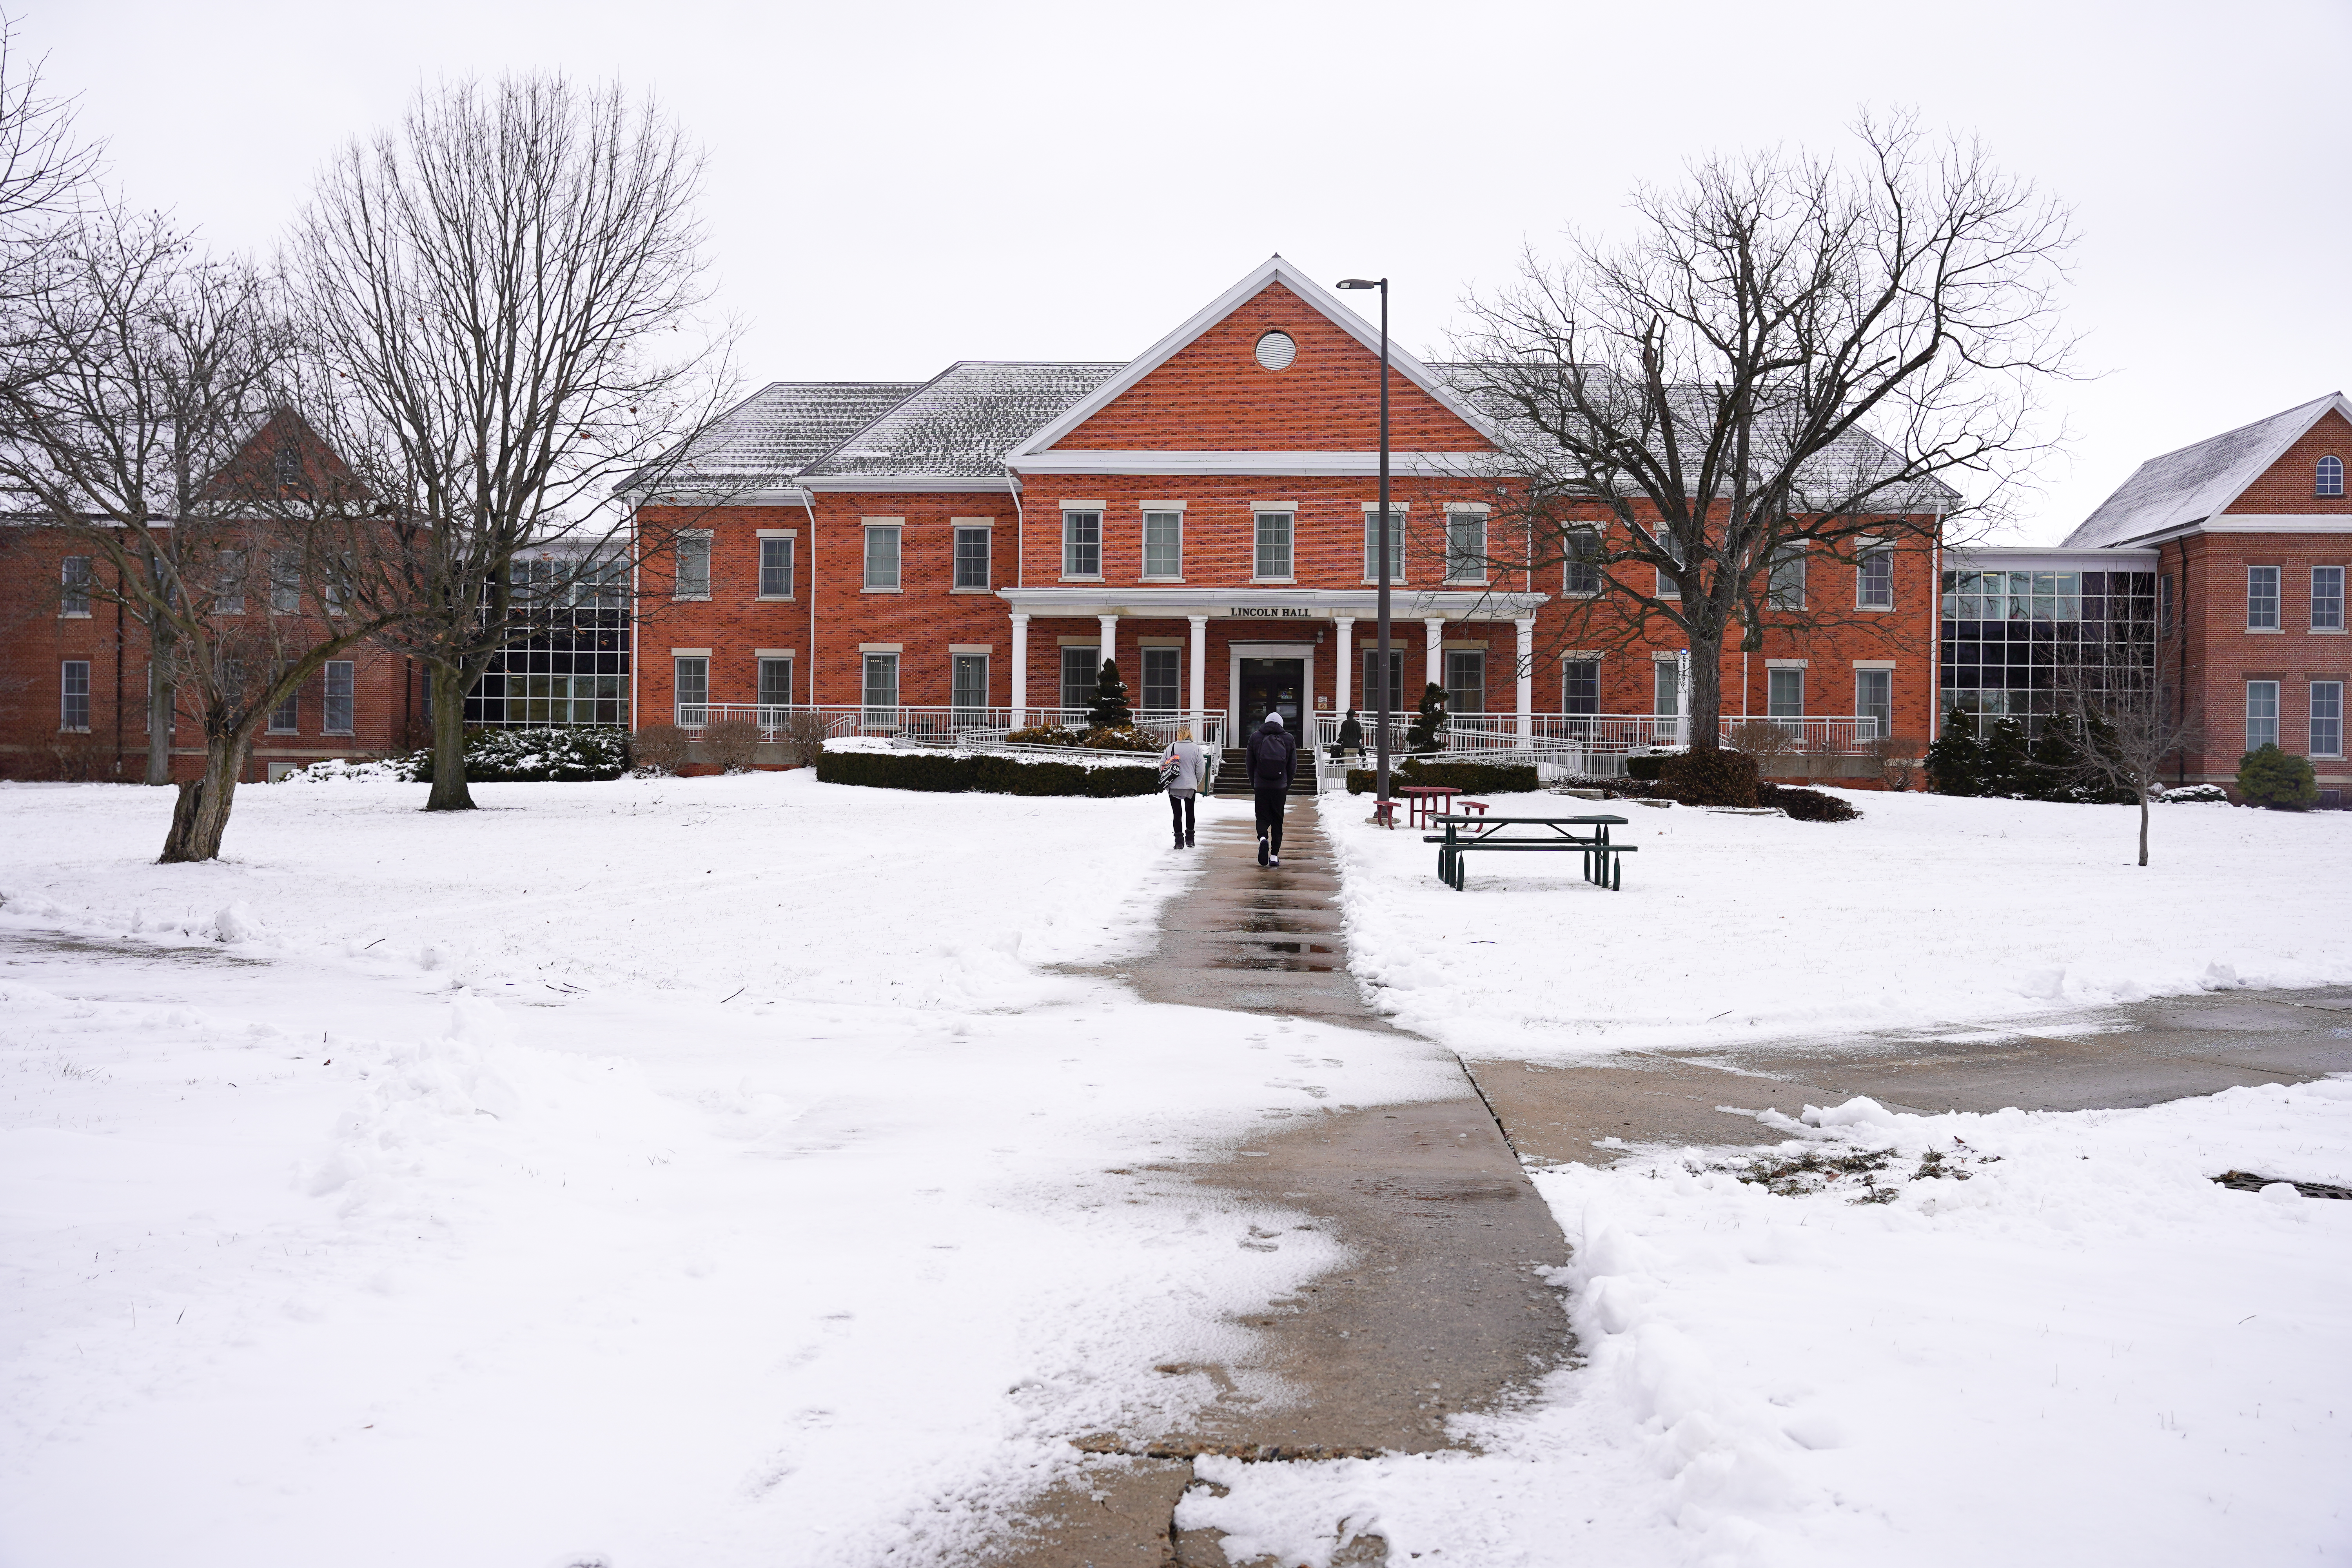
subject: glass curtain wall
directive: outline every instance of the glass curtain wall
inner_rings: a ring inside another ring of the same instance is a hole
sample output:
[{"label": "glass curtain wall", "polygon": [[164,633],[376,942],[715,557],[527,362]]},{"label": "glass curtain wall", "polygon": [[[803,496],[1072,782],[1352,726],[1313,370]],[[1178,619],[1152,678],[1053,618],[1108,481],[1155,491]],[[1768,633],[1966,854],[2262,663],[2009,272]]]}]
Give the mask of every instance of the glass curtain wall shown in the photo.
[{"label": "glass curtain wall", "polygon": [[2062,682],[2077,670],[2095,670],[2121,659],[2147,660],[2155,655],[2156,575],[2142,572],[1945,572],[1940,618],[1942,706],[1991,718],[2014,717],[2033,731],[2059,709]]},{"label": "glass curtain wall", "polygon": [[516,631],[466,700],[466,722],[496,727],[615,726],[625,725],[632,638],[627,603],[626,569],[623,563],[545,559],[516,563],[514,569]]}]

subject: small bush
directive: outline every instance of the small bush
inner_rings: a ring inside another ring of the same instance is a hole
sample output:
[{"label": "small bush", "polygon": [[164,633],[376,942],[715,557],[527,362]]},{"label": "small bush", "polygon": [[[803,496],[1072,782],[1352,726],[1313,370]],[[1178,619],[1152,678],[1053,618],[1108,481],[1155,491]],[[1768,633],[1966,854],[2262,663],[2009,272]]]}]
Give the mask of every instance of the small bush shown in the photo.
[{"label": "small bush", "polygon": [[2248,804],[2273,809],[2304,810],[2317,803],[2319,795],[2315,770],[2308,757],[2283,752],[2275,743],[2270,742],[2242,756],[2236,777],[2240,797]]},{"label": "small bush", "polygon": [[688,760],[688,740],[684,731],[673,724],[656,724],[641,728],[632,736],[630,748],[633,760],[639,769],[656,774],[674,774]]},{"label": "small bush", "polygon": [[702,739],[708,759],[726,773],[731,774],[748,772],[752,768],[760,741],[760,731],[757,725],[746,720],[727,720],[707,725]]},{"label": "small bush", "polygon": [[1857,819],[1861,814],[1849,803],[1836,796],[1814,789],[1766,784],[1759,787],[1758,804],[1777,808],[1792,819],[1805,822],[1835,823]]},{"label": "small bush", "polygon": [[[1536,792],[1539,786],[1535,767],[1531,764],[1485,763],[1433,762],[1415,758],[1391,769],[1391,785],[1444,785],[1473,794],[1520,794]],[[1371,793],[1377,786],[1377,769],[1350,769],[1347,774],[1347,788],[1351,795]]]},{"label": "small bush", "polygon": [[1657,753],[1649,755],[1627,756],[1624,765],[1626,776],[1646,782],[1656,782],[1661,778],[1663,770],[1670,754]]},{"label": "small bush", "polygon": [[1741,751],[1696,748],[1666,758],[1659,781],[1675,799],[1685,805],[1752,808],[1758,805],[1759,783],[1758,759]]},{"label": "small bush", "polygon": [[1924,744],[1915,738],[1896,736],[1880,736],[1869,742],[1865,749],[1877,769],[1882,788],[1891,792],[1908,792],[1914,789],[1922,765]]},{"label": "small bush", "polygon": [[1731,731],[1733,747],[1755,758],[1759,774],[1767,775],[1786,771],[1780,764],[1803,752],[1802,738],[1790,727],[1766,719],[1751,719],[1738,723]]},{"label": "small bush", "polygon": [[[618,778],[628,765],[629,737],[619,729],[583,728],[544,729],[477,729],[467,731],[465,756],[466,775],[469,782],[595,782]],[[431,783],[434,776],[434,759],[428,748],[405,757],[387,759],[408,782]]]},{"label": "small bush", "polygon": [[1008,756],[824,751],[814,765],[820,782],[940,793],[982,792],[1029,796],[1069,796],[1119,798],[1157,793],[1160,784],[1156,766],[1088,766],[1078,763],[1031,762]]},{"label": "small bush", "polygon": [[802,766],[813,765],[824,748],[828,721],[822,713],[792,710],[782,715],[774,733],[785,763]]},{"label": "small bush", "polygon": [[1129,726],[1118,727],[1107,727],[1091,730],[1078,742],[1084,747],[1095,750],[1157,753],[1162,749],[1153,738]]},{"label": "small bush", "polygon": [[2171,804],[2228,804],[2230,798],[2226,791],[2219,785],[2201,784],[2197,785],[2183,786],[2161,792],[2160,800]]},{"label": "small bush", "polygon": [[1055,724],[1049,723],[1013,731],[1007,735],[1008,743],[1075,747],[1082,744],[1084,737],[1078,732]]}]

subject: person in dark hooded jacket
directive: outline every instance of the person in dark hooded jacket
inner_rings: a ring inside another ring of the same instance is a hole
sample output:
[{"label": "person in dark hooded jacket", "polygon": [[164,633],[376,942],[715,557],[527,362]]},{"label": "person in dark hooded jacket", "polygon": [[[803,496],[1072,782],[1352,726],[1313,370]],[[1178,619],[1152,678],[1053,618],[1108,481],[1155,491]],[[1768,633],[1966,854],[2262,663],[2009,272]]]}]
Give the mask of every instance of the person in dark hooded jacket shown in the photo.
[{"label": "person in dark hooded jacket", "polygon": [[1248,777],[1255,798],[1259,865],[1278,865],[1282,841],[1284,810],[1297,760],[1297,741],[1286,729],[1280,712],[1269,712],[1248,743],[1246,753]]}]

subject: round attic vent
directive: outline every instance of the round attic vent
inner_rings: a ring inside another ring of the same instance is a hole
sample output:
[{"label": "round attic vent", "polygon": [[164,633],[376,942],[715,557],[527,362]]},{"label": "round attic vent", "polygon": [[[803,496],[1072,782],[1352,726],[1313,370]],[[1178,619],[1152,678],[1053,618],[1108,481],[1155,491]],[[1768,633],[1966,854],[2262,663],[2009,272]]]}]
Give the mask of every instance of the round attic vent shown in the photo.
[{"label": "round attic vent", "polygon": [[1294,340],[1285,332],[1275,331],[1266,332],[1257,340],[1255,349],[1255,357],[1263,367],[1272,371],[1284,371],[1294,362],[1297,351]]}]

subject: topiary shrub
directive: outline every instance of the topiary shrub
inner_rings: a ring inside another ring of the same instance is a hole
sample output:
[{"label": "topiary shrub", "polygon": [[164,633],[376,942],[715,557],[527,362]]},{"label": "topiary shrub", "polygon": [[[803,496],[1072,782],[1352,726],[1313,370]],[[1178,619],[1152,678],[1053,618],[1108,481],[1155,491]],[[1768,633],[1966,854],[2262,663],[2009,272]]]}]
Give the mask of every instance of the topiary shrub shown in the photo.
[{"label": "topiary shrub", "polygon": [[1847,801],[1823,792],[1808,788],[1765,784],[1759,787],[1758,804],[1777,808],[1794,820],[1822,823],[1835,823],[1855,820],[1862,815]]},{"label": "topiary shrub", "polygon": [[1098,674],[1097,685],[1088,712],[1089,731],[1123,731],[1131,727],[1133,721],[1127,689],[1115,661],[1104,660]]},{"label": "topiary shrub", "polygon": [[1425,687],[1415,716],[1406,733],[1406,750],[1412,753],[1434,752],[1441,748],[1446,721],[1444,690],[1441,686],[1432,682]]},{"label": "topiary shrub", "polygon": [[654,724],[638,729],[630,739],[630,757],[638,770],[656,774],[673,774],[686,763],[688,753],[688,739],[685,731],[674,724]]},{"label": "topiary shrub", "polygon": [[2307,757],[2284,752],[2272,742],[2242,756],[2236,781],[2240,798],[2248,804],[2272,809],[2304,810],[2317,803],[2318,794],[2315,769]]},{"label": "topiary shrub", "polygon": [[1647,755],[1630,755],[1625,759],[1624,769],[1627,777],[1645,782],[1656,782],[1661,778],[1663,770],[1670,754],[1654,753]]},{"label": "topiary shrub", "polygon": [[1756,757],[1732,749],[1694,749],[1666,757],[1658,780],[1674,798],[1685,805],[1752,808],[1759,804],[1759,770]]},{"label": "topiary shrub", "polygon": [[760,731],[756,724],[745,720],[727,720],[707,725],[702,739],[708,759],[726,774],[740,773],[751,770],[760,741]]}]

